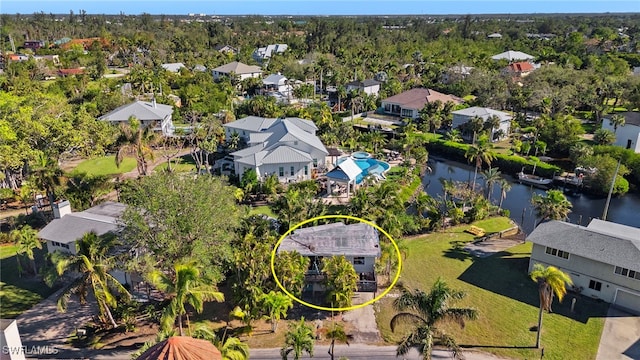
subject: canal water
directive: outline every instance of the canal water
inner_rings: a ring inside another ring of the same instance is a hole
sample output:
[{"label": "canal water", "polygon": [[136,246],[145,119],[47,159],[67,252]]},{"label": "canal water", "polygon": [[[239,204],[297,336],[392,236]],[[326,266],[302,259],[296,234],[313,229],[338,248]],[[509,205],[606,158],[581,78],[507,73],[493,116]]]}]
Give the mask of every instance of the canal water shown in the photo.
[{"label": "canal water", "polygon": [[[503,202],[502,207],[510,211],[510,217],[523,228],[527,234],[531,233],[537,220],[531,202],[532,194],[543,194],[545,190],[516,182],[513,177],[508,174],[503,174],[504,178],[510,182],[512,187]],[[423,179],[423,184],[426,192],[433,197],[437,197],[443,195],[441,179],[460,181],[469,181],[473,179],[473,168],[464,164],[443,160],[430,159],[429,165],[433,171],[426,173]],[[635,193],[628,193],[621,197],[612,197],[607,217],[609,221],[640,228],[640,196]],[[583,194],[575,195],[567,195],[567,199],[573,204],[572,211],[569,215],[570,222],[586,226],[592,218],[602,218],[606,198]],[[498,204],[501,191],[499,185],[495,185],[492,194],[491,199],[494,204]],[[484,189],[484,181],[479,172],[477,179],[477,185]]]}]

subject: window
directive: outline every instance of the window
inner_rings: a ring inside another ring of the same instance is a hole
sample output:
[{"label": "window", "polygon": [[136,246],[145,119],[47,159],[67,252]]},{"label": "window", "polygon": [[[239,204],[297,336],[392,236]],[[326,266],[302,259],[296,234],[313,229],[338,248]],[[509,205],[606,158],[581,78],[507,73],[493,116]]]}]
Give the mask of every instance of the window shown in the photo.
[{"label": "window", "polygon": [[597,291],[601,291],[602,283],[598,281],[592,280],[590,280],[589,284],[589,288]]},{"label": "window", "polygon": [[632,141],[633,140],[629,139],[627,141],[626,149],[630,149],[632,145]]},{"label": "window", "polygon": [[356,265],[364,265],[365,263],[365,258],[363,257],[354,257],[353,264]]},{"label": "window", "polygon": [[279,167],[279,176],[282,177],[284,176],[284,167]]},{"label": "window", "polygon": [[294,174],[294,166],[291,166],[290,169],[290,175],[293,176]]},{"label": "window", "polygon": [[624,268],[617,266],[615,266],[614,274],[615,272],[615,274],[627,277],[638,280],[640,280],[640,272],[635,271]]},{"label": "window", "polygon": [[305,165],[304,168],[304,175],[307,176],[308,174],[308,166]]},{"label": "window", "polygon": [[318,164],[318,160],[317,159],[313,159],[313,166],[316,167],[317,167]]},{"label": "window", "polygon": [[413,110],[409,109],[402,109],[401,112],[401,116],[404,117],[412,117],[414,113]]},{"label": "window", "polygon": [[553,248],[548,247],[547,246],[545,251],[547,255],[548,254],[559,257],[564,259],[568,259],[569,257],[569,253],[564,251]]}]

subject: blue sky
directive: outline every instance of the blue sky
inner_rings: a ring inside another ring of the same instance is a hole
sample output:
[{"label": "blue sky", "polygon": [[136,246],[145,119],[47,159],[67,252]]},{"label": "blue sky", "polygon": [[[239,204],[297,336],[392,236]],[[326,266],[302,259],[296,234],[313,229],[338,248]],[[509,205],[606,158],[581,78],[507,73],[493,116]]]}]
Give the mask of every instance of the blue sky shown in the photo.
[{"label": "blue sky", "polygon": [[0,0],[0,13],[11,14],[19,13],[26,14],[37,12],[68,14],[71,9],[77,14],[81,9],[90,14],[117,14],[121,12],[130,15],[136,15],[144,12],[152,14],[177,14],[200,13],[211,15],[245,15],[249,14],[270,15],[382,15],[411,14],[470,14],[521,13],[592,13],[615,12],[640,12],[640,1],[634,0],[617,1],[597,0],[577,0],[565,1],[541,0],[535,1],[521,0],[484,1],[480,0],[452,1],[434,0],[402,0],[398,1],[380,0],[282,0],[278,1],[258,0],[115,0],[108,1],[72,0],[64,1]]}]

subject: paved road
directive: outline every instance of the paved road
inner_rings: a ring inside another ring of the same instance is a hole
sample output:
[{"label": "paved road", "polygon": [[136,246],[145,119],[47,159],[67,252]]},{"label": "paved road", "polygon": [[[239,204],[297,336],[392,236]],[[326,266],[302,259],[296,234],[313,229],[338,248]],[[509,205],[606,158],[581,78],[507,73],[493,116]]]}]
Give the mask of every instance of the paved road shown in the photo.
[{"label": "paved road", "polygon": [[[343,345],[336,345],[334,353],[336,359],[343,356],[351,360],[387,360],[394,359],[421,360],[422,356],[417,351],[412,349],[408,354],[400,357],[396,356],[396,346],[379,346],[359,344],[353,344],[349,346]],[[281,360],[280,349],[250,349],[250,358],[258,360]],[[314,356],[312,359],[305,353],[302,359],[311,359],[315,360],[322,359],[332,359],[328,354],[328,345],[314,346]],[[505,359],[489,354],[477,352],[465,351],[464,355],[467,360],[494,360]],[[432,359],[452,359],[451,353],[443,350],[435,350],[432,355]]]},{"label": "paved road", "polygon": [[608,312],[600,342],[597,355],[597,360],[625,360],[640,359],[640,316],[634,316],[617,309],[610,307]]}]

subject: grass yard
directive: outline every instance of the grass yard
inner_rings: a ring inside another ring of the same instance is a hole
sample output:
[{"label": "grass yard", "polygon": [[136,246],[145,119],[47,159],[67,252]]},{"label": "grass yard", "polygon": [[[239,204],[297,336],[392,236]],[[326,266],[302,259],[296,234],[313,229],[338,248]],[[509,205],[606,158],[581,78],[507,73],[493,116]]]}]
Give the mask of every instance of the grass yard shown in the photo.
[{"label": "grass yard", "polygon": [[[536,286],[527,274],[531,243],[521,244],[483,259],[473,259],[459,245],[471,241],[473,236],[463,232],[469,225],[447,229],[444,233],[434,233],[407,241],[408,254],[400,280],[409,288],[418,288],[428,291],[439,276],[445,279],[453,288],[467,291],[467,298],[456,304],[479,309],[480,319],[469,322],[463,331],[452,324],[443,324],[447,332],[453,335],[460,345],[512,358],[527,359],[540,358],[540,350],[534,348],[536,333],[530,329],[537,324],[538,308],[538,294]],[[594,359],[596,354],[607,311],[607,304],[578,296],[574,314],[570,312],[571,299],[576,296],[569,293],[561,305],[555,301],[553,307],[554,313],[544,314],[542,341],[545,359]],[[392,307],[392,298],[387,298],[376,304],[376,315],[379,328],[385,340],[394,343],[400,339],[402,328],[396,333],[390,332],[389,321],[395,313]],[[479,222],[474,225],[484,228],[488,233],[508,228],[508,219],[498,218]]]},{"label": "grass yard", "polygon": [[277,218],[277,217],[270,208],[269,206],[266,205],[262,206],[252,207],[250,210],[250,215],[262,214],[273,218]]},{"label": "grass yard", "polygon": [[[171,167],[173,171],[178,173],[193,172],[195,173],[195,163],[191,155],[189,154],[180,157],[172,160],[172,164]],[[158,172],[165,171],[168,166],[165,159],[161,164],[154,168],[154,171]]]},{"label": "grass yard", "polygon": [[[16,251],[16,245],[4,245],[0,247],[0,318],[14,318],[30,308],[54,292],[55,290],[48,287],[38,278],[28,274],[24,274],[20,277],[17,270]],[[46,252],[46,245],[44,250],[35,249],[35,254],[39,267],[42,263],[43,256]],[[23,256],[21,259],[23,268],[30,266],[27,258]]]},{"label": "grass yard", "polygon": [[80,173],[85,173],[93,176],[116,175],[128,172],[136,168],[136,160],[133,158],[125,158],[118,169],[115,163],[115,156],[105,156],[86,160],[82,162],[70,172],[73,174]]}]

